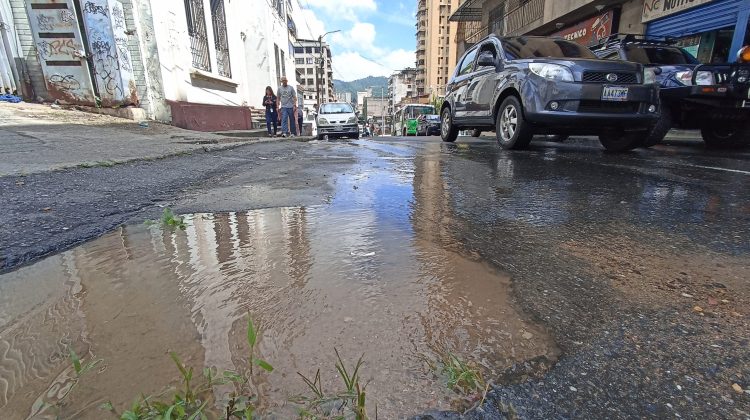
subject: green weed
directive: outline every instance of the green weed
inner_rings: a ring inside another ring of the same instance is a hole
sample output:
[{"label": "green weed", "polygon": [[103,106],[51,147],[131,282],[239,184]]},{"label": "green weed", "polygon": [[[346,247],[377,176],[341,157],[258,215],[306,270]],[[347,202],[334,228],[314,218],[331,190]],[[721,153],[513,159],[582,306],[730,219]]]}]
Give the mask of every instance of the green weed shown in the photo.
[{"label": "green weed", "polygon": [[[171,209],[167,207],[163,210],[160,222],[162,225],[171,228],[178,228],[184,231],[187,227],[187,225],[184,221],[184,217],[176,216]],[[145,225],[150,226],[156,224],[157,222],[150,220],[146,220],[144,223]]]},{"label": "green weed", "polygon": [[366,383],[363,387],[360,383],[359,371],[363,363],[363,355],[361,355],[350,374],[337,349],[335,349],[337,360],[335,366],[344,386],[342,390],[329,394],[323,390],[319,368],[316,372],[315,376],[311,379],[298,372],[312,394],[311,396],[298,396],[294,402],[304,405],[299,410],[299,414],[302,419],[316,420],[321,419],[344,419],[353,417],[357,420],[364,420],[368,419],[366,407]]},{"label": "green weed", "polygon": [[455,354],[448,352],[443,357],[442,366],[442,372],[447,378],[447,387],[453,390],[465,394],[475,393],[483,390],[486,385],[480,370],[474,366],[458,358]]},{"label": "green weed", "polygon": [[175,391],[171,399],[163,400],[163,396],[166,392],[158,396],[142,396],[132,404],[130,408],[122,413],[118,413],[109,401],[100,407],[113,413],[122,420],[202,420],[208,418],[204,410],[212,400],[214,393],[214,387],[231,383],[235,386],[235,391],[229,394],[225,404],[226,420],[237,419],[250,420],[255,418],[257,396],[254,390],[252,366],[256,365],[269,372],[273,371],[272,365],[261,359],[254,357],[255,347],[257,343],[258,331],[248,313],[248,322],[247,341],[250,347],[249,361],[250,369],[250,374],[246,376],[230,371],[223,371],[220,376],[215,368],[203,368],[201,382],[196,385],[194,379],[194,369],[185,365],[176,353],[171,352],[170,356],[179,371],[182,378],[181,388]]}]

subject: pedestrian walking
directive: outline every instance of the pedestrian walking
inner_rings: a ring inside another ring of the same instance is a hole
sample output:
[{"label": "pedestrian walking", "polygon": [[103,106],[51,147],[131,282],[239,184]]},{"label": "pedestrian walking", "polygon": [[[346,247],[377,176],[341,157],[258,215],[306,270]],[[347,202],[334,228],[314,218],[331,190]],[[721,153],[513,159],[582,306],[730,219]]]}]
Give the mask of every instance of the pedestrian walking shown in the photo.
[{"label": "pedestrian walking", "polygon": [[278,114],[278,104],[277,98],[272,89],[271,86],[267,86],[265,90],[265,94],[263,98],[263,104],[265,108],[265,119],[269,136],[275,137],[277,133],[277,126],[279,117]]},{"label": "pedestrian walking", "polygon": [[297,135],[302,136],[303,134],[303,122],[304,124],[303,118],[303,114],[302,109],[298,107],[297,110]]},{"label": "pedestrian walking", "polygon": [[294,88],[288,85],[288,80],[285,76],[281,76],[281,86],[278,90],[279,102],[280,107],[281,125],[282,136],[286,137],[291,136],[295,129],[296,124],[297,98],[296,92]]},{"label": "pedestrian walking", "polygon": [[303,136],[303,128],[304,130],[303,119],[304,99],[303,95],[298,94],[297,111],[297,131],[299,136]]}]

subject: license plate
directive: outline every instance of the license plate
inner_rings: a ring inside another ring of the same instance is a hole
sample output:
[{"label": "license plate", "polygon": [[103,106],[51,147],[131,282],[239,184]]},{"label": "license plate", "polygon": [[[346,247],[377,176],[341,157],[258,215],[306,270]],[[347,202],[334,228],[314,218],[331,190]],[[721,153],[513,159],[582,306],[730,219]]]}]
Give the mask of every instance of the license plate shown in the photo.
[{"label": "license plate", "polygon": [[340,125],[336,126],[333,128],[336,130],[342,130],[344,127]]},{"label": "license plate", "polygon": [[626,87],[608,86],[604,86],[602,93],[602,101],[627,101],[628,91],[629,89]]}]

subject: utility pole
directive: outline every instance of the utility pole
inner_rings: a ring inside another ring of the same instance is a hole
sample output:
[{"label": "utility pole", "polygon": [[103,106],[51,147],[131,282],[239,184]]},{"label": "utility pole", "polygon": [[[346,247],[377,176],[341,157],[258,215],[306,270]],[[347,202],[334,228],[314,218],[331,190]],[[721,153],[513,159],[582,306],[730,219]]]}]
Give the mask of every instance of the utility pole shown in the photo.
[{"label": "utility pole", "polygon": [[322,91],[321,86],[325,72],[325,66],[322,41],[325,36],[332,33],[340,32],[340,30],[333,30],[335,31],[330,31],[318,37],[319,47],[319,61],[320,71],[316,80],[318,109],[318,113],[321,105],[323,103],[322,98]]}]

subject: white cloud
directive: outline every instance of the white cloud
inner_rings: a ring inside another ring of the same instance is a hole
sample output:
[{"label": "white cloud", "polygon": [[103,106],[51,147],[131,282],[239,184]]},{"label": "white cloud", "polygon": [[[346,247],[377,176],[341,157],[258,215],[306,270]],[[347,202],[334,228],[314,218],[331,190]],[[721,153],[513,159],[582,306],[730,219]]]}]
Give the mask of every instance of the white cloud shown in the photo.
[{"label": "white cloud", "polygon": [[362,49],[368,52],[374,52],[374,45],[376,33],[374,25],[368,23],[356,22],[350,30],[343,32],[332,34],[331,42],[345,49],[355,50]]},{"label": "white cloud", "polygon": [[377,6],[374,0],[306,0],[309,6],[320,9],[327,13],[340,18],[351,20],[356,20],[356,16],[360,13],[365,12],[373,12],[377,10]]},{"label": "white cloud", "polygon": [[[377,11],[377,6],[373,0],[306,0],[311,9],[303,9],[303,15],[307,23],[301,33],[303,38],[315,39],[327,31],[324,21],[328,22],[342,19],[351,22],[351,27],[330,35],[325,39],[332,46],[334,77],[342,80],[349,81],[369,76],[390,76],[394,71],[409,67],[413,67],[415,63],[415,56],[413,50],[382,48],[376,44],[377,32],[375,27],[372,23],[360,21],[358,17],[370,11],[381,17],[385,15]],[[406,9],[402,2],[401,8]],[[386,17],[386,21],[393,20]],[[414,25],[410,20],[409,25]]]},{"label": "white cloud", "polygon": [[316,15],[315,12],[309,9],[302,9],[301,11],[304,21],[298,24],[299,37],[302,39],[315,39],[326,32],[324,22],[319,19]]}]

